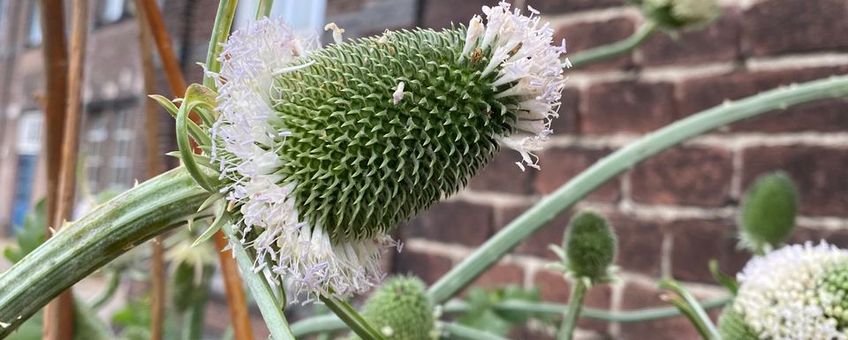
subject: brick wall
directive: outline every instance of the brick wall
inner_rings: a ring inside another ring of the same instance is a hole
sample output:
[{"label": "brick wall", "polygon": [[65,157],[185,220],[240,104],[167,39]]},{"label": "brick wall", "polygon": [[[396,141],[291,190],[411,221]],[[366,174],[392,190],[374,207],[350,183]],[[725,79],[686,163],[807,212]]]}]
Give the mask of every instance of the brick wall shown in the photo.
[{"label": "brick wall", "polygon": [[[660,33],[632,53],[583,69],[570,71],[559,120],[554,123],[555,134],[541,156],[542,170],[521,172],[513,163],[519,155],[506,149],[472,181],[468,189],[439,204],[402,227],[400,233],[406,245],[394,262],[396,272],[413,272],[431,283],[527,208],[602,157],[653,130],[706,108],[778,86],[848,72],[848,35],[835,32],[848,32],[848,0],[790,0],[734,1],[723,1],[723,16],[703,30],[672,36]],[[593,209],[609,217],[620,238],[621,283],[592,289],[586,303],[592,307],[626,310],[661,305],[654,283],[658,277],[671,276],[688,283],[699,297],[718,296],[722,291],[713,286],[706,262],[715,257],[726,271],[737,271],[749,256],[735,248],[735,214],[742,192],[758,174],[779,169],[787,171],[800,188],[801,205],[795,241],[825,239],[848,248],[848,180],[843,169],[848,162],[848,100],[828,100],[796,107],[738,123],[665,152],[623,174],[588,197],[576,209]],[[566,39],[570,53],[628,37],[643,21],[639,12],[618,0],[528,0],[524,2],[543,12],[556,28],[556,36]],[[527,240],[474,284],[491,288],[511,284],[540,287],[543,298],[559,302],[568,301],[568,287],[560,276],[541,267],[555,258],[546,245],[560,242],[572,209],[561,215]],[[694,329],[681,317],[662,321],[634,324],[583,322],[582,327],[597,335],[625,339],[697,339]],[[421,25],[442,28],[452,22],[466,22],[486,1],[425,0],[421,5]],[[543,338],[543,329],[514,334],[521,338]]]}]

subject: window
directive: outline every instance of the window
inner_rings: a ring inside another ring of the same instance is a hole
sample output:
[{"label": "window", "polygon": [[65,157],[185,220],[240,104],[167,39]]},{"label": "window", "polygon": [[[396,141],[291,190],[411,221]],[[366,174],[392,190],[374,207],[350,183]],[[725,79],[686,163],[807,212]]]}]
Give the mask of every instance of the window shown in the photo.
[{"label": "window", "polygon": [[106,25],[118,22],[126,18],[130,17],[134,10],[133,5],[133,1],[125,0],[100,0],[99,3],[97,17],[97,25]]},{"label": "window", "polygon": [[29,110],[22,115],[18,122],[18,131],[16,143],[17,161],[15,178],[12,214],[12,219],[11,223],[16,233],[22,225],[32,202],[32,190],[36,173],[36,169],[38,157],[41,147],[43,116],[40,111],[34,110]]},{"label": "window", "polygon": [[[297,31],[310,30],[315,31],[319,31],[323,28],[326,6],[326,0],[315,0],[311,1],[293,0],[276,0],[273,4],[270,16],[274,18],[281,18],[291,27]],[[234,25],[236,28],[241,27],[254,20],[257,11],[259,0],[243,0],[238,3]]]},{"label": "window", "polygon": [[26,45],[32,47],[41,45],[42,39],[42,32],[41,19],[39,7],[38,2],[33,1],[30,10],[28,20],[28,27],[26,41]]},{"label": "window", "polygon": [[132,108],[125,105],[119,105],[113,108],[111,104],[107,107],[92,112],[87,116],[86,129],[84,135],[83,147],[80,149],[84,168],[86,182],[92,193],[96,193],[113,188],[127,188],[131,186],[134,179],[134,152],[133,143],[136,135],[133,129],[134,112]]}]

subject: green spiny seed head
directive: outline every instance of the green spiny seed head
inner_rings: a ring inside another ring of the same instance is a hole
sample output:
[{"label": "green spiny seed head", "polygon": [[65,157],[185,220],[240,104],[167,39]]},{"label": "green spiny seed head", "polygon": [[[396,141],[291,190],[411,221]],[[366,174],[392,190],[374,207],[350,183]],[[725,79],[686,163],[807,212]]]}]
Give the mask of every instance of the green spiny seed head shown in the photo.
[{"label": "green spiny seed head", "polygon": [[362,312],[364,318],[388,339],[409,340],[427,340],[436,338],[434,311],[433,305],[426,295],[425,285],[420,279],[409,276],[397,276],[388,279],[370,296],[363,307]]},{"label": "green spiny seed head", "polygon": [[789,237],[794,228],[797,209],[797,191],[791,179],[783,171],[761,176],[754,182],[746,194],[742,206],[740,214],[740,237],[744,246],[756,253],[762,253],[780,245]]},{"label": "green spiny seed head", "polygon": [[564,246],[566,253],[568,271],[578,278],[587,278],[594,282],[606,280],[610,269],[615,259],[617,251],[617,238],[606,220],[601,216],[592,212],[580,212],[571,220],[564,238]]},{"label": "green spiny seed head", "polygon": [[[437,31],[417,29],[343,42],[334,24],[336,44],[314,50],[282,24],[266,19],[233,33],[223,50],[217,105],[219,116],[212,129],[211,159],[219,166],[223,187],[244,240],[256,250],[258,267],[268,266],[294,284],[293,291],[342,296],[365,291],[380,280],[379,250],[394,244],[387,231],[440,199],[461,189],[504,145],[520,153],[519,167],[538,167],[532,152],[550,132],[550,121],[557,113],[564,79],[560,57],[565,48],[552,45],[553,30],[533,15],[525,17],[503,2],[494,7],[483,7],[487,22],[477,15],[466,26]],[[521,131],[530,135],[513,136]]]},{"label": "green spiny seed head", "polygon": [[731,304],[724,309],[718,320],[718,328],[721,339],[746,340],[757,340],[758,338],[756,332],[747,325],[743,317]]},{"label": "green spiny seed head", "polygon": [[702,26],[712,21],[719,13],[719,7],[716,0],[641,0],[643,12],[656,23],[662,27],[670,29],[676,29]]}]

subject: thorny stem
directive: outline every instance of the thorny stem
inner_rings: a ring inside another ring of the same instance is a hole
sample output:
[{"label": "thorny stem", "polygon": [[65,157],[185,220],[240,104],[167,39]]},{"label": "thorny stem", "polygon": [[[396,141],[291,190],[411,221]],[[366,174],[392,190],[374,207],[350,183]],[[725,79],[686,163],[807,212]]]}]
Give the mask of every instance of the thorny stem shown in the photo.
[{"label": "thorny stem", "polygon": [[[568,58],[571,67],[576,68],[607,59],[626,53],[632,50],[648,39],[656,32],[657,28],[656,24],[652,21],[648,21],[629,37],[623,40],[610,44],[591,49],[577,53],[573,56]],[[563,63],[564,68],[569,63]]]},{"label": "thorny stem", "polygon": [[364,319],[352,306],[345,301],[334,297],[330,297],[322,295],[319,299],[350,328],[355,334],[364,339],[380,340],[384,339],[384,336]]},{"label": "thorny stem", "polygon": [[274,0],[260,0],[258,5],[257,10],[256,18],[258,19],[263,17],[267,17],[270,15],[271,9],[272,9]]},{"label": "thorny stem", "polygon": [[119,195],[110,201],[99,206],[80,219],[67,225],[48,240],[0,276],[0,326],[0,338],[5,337],[62,291],[122,254],[149,239],[185,222],[186,219],[196,214],[199,206],[210,194],[198,187],[184,168],[177,168],[145,182]]},{"label": "thorny stem", "polygon": [[[223,44],[227,39],[229,35],[238,1],[236,0],[221,0],[217,11],[208,49],[208,53],[206,59],[206,68],[211,72],[216,73],[221,69],[221,64],[218,57],[223,49]],[[203,77],[203,85],[210,89],[215,90],[216,86],[214,78],[207,75]]]},{"label": "thorny stem", "polygon": [[588,288],[584,281],[580,279],[575,279],[573,284],[568,305],[564,312],[562,324],[558,332],[558,340],[571,340],[578,321],[585,296]]},{"label": "thorny stem", "polygon": [[728,102],[685,118],[644,136],[635,142],[620,149],[599,161],[548,196],[510,223],[442,277],[429,289],[428,294],[437,304],[446,301],[475,279],[523,240],[569,207],[606,182],[642,161],[664,150],[722,126],[771,111],[786,108],[790,106],[820,99],[848,96],[848,76],[834,76],[830,78],[779,88],[733,102]]},{"label": "thorny stem", "polygon": [[448,333],[451,339],[485,340],[506,340],[506,338],[481,330],[462,325],[454,322],[454,323],[442,323],[442,329]]},{"label": "thorny stem", "polygon": [[241,272],[245,274],[244,279],[254,298],[264,319],[273,340],[294,340],[295,338],[288,326],[285,315],[283,313],[283,307],[279,302],[265,278],[254,271],[253,261],[235,234],[231,225],[227,224],[222,228],[229,240],[229,244],[235,257]]}]

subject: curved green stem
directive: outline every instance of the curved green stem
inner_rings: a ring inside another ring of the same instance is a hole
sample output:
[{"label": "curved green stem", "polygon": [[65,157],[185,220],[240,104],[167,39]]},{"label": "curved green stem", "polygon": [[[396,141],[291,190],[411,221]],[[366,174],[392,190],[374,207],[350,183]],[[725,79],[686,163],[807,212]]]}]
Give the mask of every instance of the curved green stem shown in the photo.
[{"label": "curved green stem", "polygon": [[718,331],[713,323],[704,309],[690,293],[676,281],[666,279],[660,281],[659,286],[661,288],[669,290],[678,295],[667,300],[677,307],[695,326],[704,339],[715,340],[720,338]]},{"label": "curved green stem", "polygon": [[[572,68],[577,68],[582,66],[614,57],[630,51],[638,46],[645,41],[655,33],[657,29],[657,25],[650,20],[637,29],[631,36],[623,40],[577,53],[573,56],[568,58]],[[563,66],[567,66],[566,62]]]},{"label": "curved green stem", "polygon": [[[236,0],[221,0],[218,7],[209,44],[206,60],[206,69],[211,72],[215,73],[220,72],[221,64],[218,57],[223,49],[223,43],[228,39],[235,13],[238,1]],[[203,85],[209,89],[216,90],[215,80],[207,75],[203,76]]]},{"label": "curved green stem", "polygon": [[291,325],[291,330],[295,337],[302,337],[311,334],[323,332],[331,332],[346,329],[346,324],[334,314],[325,314],[301,320],[296,322]]},{"label": "curved green stem", "polygon": [[94,271],[125,252],[153,237],[184,222],[187,218],[196,214],[199,206],[210,194],[198,186],[184,168],[180,167],[153,178],[99,206],[82,218],[65,226],[51,238],[0,276],[0,322],[9,325],[0,329],[0,338],[6,336],[58,294]]},{"label": "curved green stem", "polygon": [[848,76],[835,76],[828,79],[813,81],[772,90],[734,102],[729,102],[693,115],[662,128],[613,153],[599,161],[548,196],[513,221],[438,280],[428,291],[428,295],[437,303],[446,301],[475,279],[528,236],[601,185],[642,161],[668,148],[722,126],[774,110],[783,109],[796,104],[827,98],[848,96]]},{"label": "curved green stem", "polygon": [[320,296],[320,300],[335,314],[356,334],[363,339],[368,339],[379,340],[384,339],[383,334],[378,331],[371,325],[351,306],[345,301],[332,297],[322,296]]},{"label": "curved green stem", "polygon": [[273,0],[260,0],[257,9],[256,18],[258,19],[264,17],[268,17],[270,14],[271,10],[273,6]]},{"label": "curved green stem", "polygon": [[506,340],[506,338],[487,332],[478,329],[472,328],[456,323],[442,323],[442,329],[451,335],[451,338],[474,340]]},{"label": "curved green stem", "polygon": [[289,326],[283,311],[283,306],[261,273],[255,272],[253,262],[251,257],[244,248],[234,233],[232,225],[223,225],[223,229],[229,239],[229,243],[243,276],[243,278],[251,292],[271,335],[271,338],[275,340],[294,340],[295,338]]},{"label": "curved green stem", "polygon": [[573,283],[568,306],[563,315],[563,320],[557,336],[558,340],[571,340],[579,318],[583,304],[583,301],[588,288],[583,280],[578,279],[573,281]]}]

